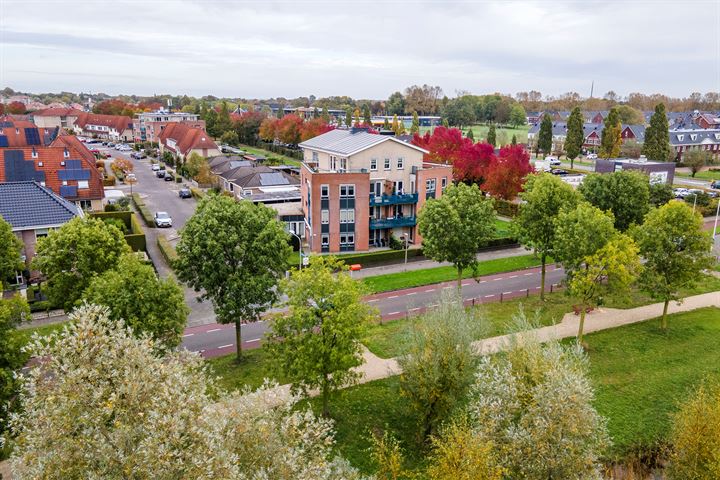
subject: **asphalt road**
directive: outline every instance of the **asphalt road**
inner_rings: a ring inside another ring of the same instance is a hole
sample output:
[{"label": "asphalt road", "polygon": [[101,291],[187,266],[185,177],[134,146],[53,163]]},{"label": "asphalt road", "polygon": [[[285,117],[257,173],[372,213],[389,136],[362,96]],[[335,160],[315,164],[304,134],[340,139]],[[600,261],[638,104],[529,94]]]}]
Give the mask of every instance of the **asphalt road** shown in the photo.
[{"label": "asphalt road", "polygon": [[[478,282],[470,278],[463,281],[462,296],[466,304],[495,302],[506,299],[522,297],[531,294],[538,294],[540,287],[540,267],[524,270],[480,277]],[[366,297],[367,303],[378,309],[383,321],[387,321],[421,313],[427,308],[437,304],[443,290],[455,288],[455,281],[438,284],[382,293]],[[192,351],[199,351],[206,357],[214,357],[232,353],[235,348],[235,336],[234,325],[211,324],[187,328],[183,337],[183,346]],[[267,328],[267,321],[242,325],[243,349],[258,347]],[[564,277],[564,270],[549,265],[546,280],[546,288],[553,284],[558,285]]]}]

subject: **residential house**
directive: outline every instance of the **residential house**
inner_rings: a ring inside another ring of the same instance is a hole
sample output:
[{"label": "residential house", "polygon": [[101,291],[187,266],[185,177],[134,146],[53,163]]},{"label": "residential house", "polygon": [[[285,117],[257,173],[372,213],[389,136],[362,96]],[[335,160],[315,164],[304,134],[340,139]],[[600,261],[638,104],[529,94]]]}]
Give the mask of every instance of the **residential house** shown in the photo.
[{"label": "residential house", "polygon": [[45,146],[50,144],[58,134],[58,128],[39,128],[29,120],[22,120],[9,116],[4,116],[0,118],[0,148],[36,146]]},{"label": "residential house", "polygon": [[640,171],[648,175],[651,184],[658,183],[665,183],[672,185],[674,179],[675,163],[671,162],[660,162],[650,161],[643,159],[638,160],[623,158],[615,158],[611,159],[597,159],[595,163],[595,172],[600,173],[610,173],[625,170],[631,170]]},{"label": "residential house", "polygon": [[133,140],[133,135],[132,131],[133,127],[132,121],[130,117],[121,115],[107,115],[81,112],[77,117],[74,123],[74,131],[78,134],[117,141],[129,142]]},{"label": "residential house", "polygon": [[218,187],[239,199],[250,199],[255,202],[266,203],[282,203],[300,200],[299,178],[280,169],[258,164],[252,161],[247,160],[242,157],[234,156],[230,157],[214,157],[209,162],[210,170],[216,177]]},{"label": "residential house", "polygon": [[391,238],[407,238],[410,243],[421,243],[416,218],[427,199],[439,197],[452,179],[452,169],[450,165],[432,164],[422,160],[427,151],[391,136],[372,134],[361,128],[334,130],[300,143],[304,157],[301,168],[301,185],[302,209],[305,220],[305,237],[311,252],[365,251],[372,247],[388,246]]},{"label": "residential house", "polygon": [[609,113],[606,109],[601,111],[588,111],[582,112],[586,123],[598,124],[602,124]]},{"label": "residential house", "polygon": [[715,128],[707,129],[696,127],[678,127],[676,128],[671,128],[669,132],[669,138],[671,146],[675,153],[675,157],[677,161],[682,161],[683,155],[689,151],[705,151],[714,156],[716,160],[720,157],[720,128]]},{"label": "residential house", "polygon": [[64,107],[60,108],[49,108],[33,112],[33,120],[36,126],[40,128],[49,128],[74,129],[75,123],[77,119],[83,112],[71,107]]},{"label": "residential house", "polygon": [[[583,147],[586,151],[598,152],[601,142],[602,130],[604,125],[601,123],[583,123],[584,138]],[[567,134],[567,122],[554,122],[552,128],[552,152],[563,152]],[[645,125],[622,125],[621,137],[623,141],[632,140],[642,143],[644,142],[645,129]],[[541,123],[536,123],[529,128],[528,135],[528,148],[530,149],[535,143],[539,134]]]},{"label": "residential house", "polygon": [[133,137],[136,142],[150,142],[157,143],[161,132],[166,128],[169,123],[180,123],[185,124],[193,128],[205,129],[205,121],[200,119],[198,114],[181,112],[173,112],[166,110],[158,110],[154,112],[143,112],[135,114],[135,118],[133,121]]},{"label": "residential house", "polygon": [[178,158],[183,160],[193,153],[197,153],[205,158],[221,155],[221,152],[218,146],[203,128],[197,128],[190,126],[185,123],[169,122],[160,133],[159,138],[159,146],[161,155],[166,151],[168,151]]},{"label": "residential house", "polygon": [[[23,243],[22,254],[28,268],[35,255],[37,239],[48,235],[51,230],[59,228],[74,217],[83,216],[83,211],[74,204],[59,196],[48,188],[35,181],[0,182],[0,217],[10,224],[12,231]],[[22,283],[22,278],[19,274],[17,283]]]}]

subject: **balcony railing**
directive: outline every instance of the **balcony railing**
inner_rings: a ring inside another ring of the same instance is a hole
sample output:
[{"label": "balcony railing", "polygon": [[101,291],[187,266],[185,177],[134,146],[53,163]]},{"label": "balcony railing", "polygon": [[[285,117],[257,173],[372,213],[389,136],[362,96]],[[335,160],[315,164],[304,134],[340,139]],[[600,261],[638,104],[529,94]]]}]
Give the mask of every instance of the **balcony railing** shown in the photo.
[{"label": "balcony railing", "polygon": [[418,193],[412,194],[402,194],[384,195],[378,196],[370,195],[370,207],[377,206],[389,205],[404,204],[414,204],[418,202]]},{"label": "balcony railing", "polygon": [[372,230],[392,228],[403,227],[408,227],[416,225],[416,217],[412,216],[407,217],[399,217],[379,219],[370,219],[370,229]]}]

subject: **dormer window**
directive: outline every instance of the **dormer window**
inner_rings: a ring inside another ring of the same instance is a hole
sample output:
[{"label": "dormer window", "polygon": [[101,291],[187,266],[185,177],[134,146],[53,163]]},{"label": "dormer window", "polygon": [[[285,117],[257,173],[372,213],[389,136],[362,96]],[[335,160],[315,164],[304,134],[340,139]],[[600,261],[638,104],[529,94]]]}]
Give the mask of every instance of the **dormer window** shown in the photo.
[{"label": "dormer window", "polygon": [[678,142],[679,141],[683,141],[684,137],[684,135],[677,135]]},{"label": "dormer window", "polygon": [[63,153],[64,157],[65,158],[69,158],[69,152],[66,148]]},{"label": "dormer window", "polygon": [[690,136],[692,141],[695,141],[697,138],[697,134],[691,134],[691,136]]},{"label": "dormer window", "polygon": [[38,158],[38,153],[34,147],[32,150],[32,158]]}]

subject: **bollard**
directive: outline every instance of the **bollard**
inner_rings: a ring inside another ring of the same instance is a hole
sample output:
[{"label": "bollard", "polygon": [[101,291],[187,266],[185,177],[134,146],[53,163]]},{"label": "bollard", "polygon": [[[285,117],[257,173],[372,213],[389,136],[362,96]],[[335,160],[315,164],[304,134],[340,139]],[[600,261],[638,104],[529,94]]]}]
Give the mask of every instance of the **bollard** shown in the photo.
[{"label": "bollard", "polygon": [[503,293],[501,293],[500,296],[500,303],[503,303]]},{"label": "bollard", "polygon": [[526,289],[526,298],[529,298],[529,289],[530,288]]},{"label": "bollard", "polygon": [[550,289],[550,293],[553,293],[553,284],[551,284]]},{"label": "bollard", "polygon": [[472,301],[472,305],[474,308],[475,304],[475,299],[473,296]]}]

